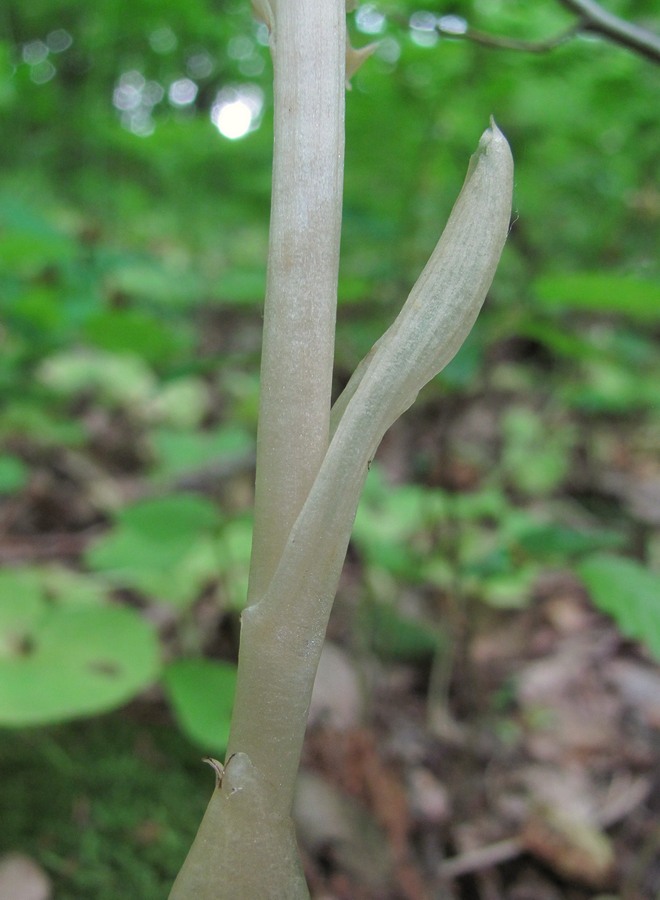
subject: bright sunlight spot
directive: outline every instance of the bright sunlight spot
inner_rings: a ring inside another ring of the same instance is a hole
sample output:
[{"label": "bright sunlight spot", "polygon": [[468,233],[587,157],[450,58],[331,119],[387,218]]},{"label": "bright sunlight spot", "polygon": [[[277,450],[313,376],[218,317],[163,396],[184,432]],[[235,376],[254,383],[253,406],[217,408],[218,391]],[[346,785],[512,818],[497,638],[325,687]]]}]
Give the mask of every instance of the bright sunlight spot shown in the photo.
[{"label": "bright sunlight spot", "polygon": [[263,93],[256,85],[241,85],[243,86],[225,88],[218,93],[211,110],[211,120],[221,134],[225,137],[232,140],[239,139],[258,127],[263,105]]}]

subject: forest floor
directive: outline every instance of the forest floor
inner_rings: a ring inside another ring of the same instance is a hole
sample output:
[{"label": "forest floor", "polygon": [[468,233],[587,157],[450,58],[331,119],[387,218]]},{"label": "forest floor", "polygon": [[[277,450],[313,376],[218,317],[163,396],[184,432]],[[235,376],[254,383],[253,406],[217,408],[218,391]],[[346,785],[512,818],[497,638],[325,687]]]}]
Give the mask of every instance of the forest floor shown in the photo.
[{"label": "forest floor", "polygon": [[[448,591],[423,583],[394,586],[403,607],[423,619],[450,623],[433,653],[376,652],[372,633],[355,625],[368,578],[359,544],[351,548],[331,622],[313,700],[295,810],[306,871],[314,900],[588,900],[656,900],[660,895],[660,672],[642,646],[623,637],[613,622],[597,611],[570,565],[546,565],[516,608],[502,608],[468,597],[457,602]],[[0,743],[0,900],[116,900],[120,897],[163,899],[184,857],[212,787],[212,773],[199,762],[203,753],[177,731],[160,689],[155,688],[125,708],[106,716],[50,728],[2,732]],[[61,460],[55,455],[40,461],[40,475],[4,515],[0,551],[4,565],[62,558],[75,567],[94,528],[80,527],[76,512],[88,502],[73,479],[61,479]],[[483,395],[460,410],[428,404],[389,435],[377,460],[385,478],[399,484],[415,478],[413,448],[426,448],[426,459],[433,459],[433,419],[450,428],[436,467],[427,468],[423,481],[447,491],[476,491],[485,469],[464,464],[452,449],[452,428],[483,431],[492,399]],[[615,421],[609,427],[611,453],[585,485],[579,446],[552,500],[577,489],[608,506],[609,519],[623,518],[632,537],[657,526],[658,506],[644,485],[657,484],[657,469],[627,452]],[[237,612],[210,605],[206,596],[195,607],[209,636],[208,655],[233,660],[237,652]],[[251,474],[239,473],[243,497]],[[116,461],[111,477],[121,480]]]}]

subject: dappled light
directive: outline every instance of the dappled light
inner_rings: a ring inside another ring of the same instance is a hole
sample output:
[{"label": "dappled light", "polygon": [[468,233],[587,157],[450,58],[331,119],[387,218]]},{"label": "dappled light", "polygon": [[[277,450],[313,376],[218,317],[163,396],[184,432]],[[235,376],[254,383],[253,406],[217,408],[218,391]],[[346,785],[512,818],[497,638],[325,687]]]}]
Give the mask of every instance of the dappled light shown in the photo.
[{"label": "dappled light", "polygon": [[44,41],[36,40],[28,43],[23,46],[22,57],[24,61],[30,65],[36,65],[45,60],[49,53],[49,49]]},{"label": "dappled light", "polygon": [[122,124],[136,135],[147,136],[153,133],[155,125],[152,115],[153,108],[163,99],[165,91],[161,84],[153,80],[147,81],[142,73],[136,70],[131,70],[121,75],[113,93],[113,104],[120,113]]},{"label": "dappled light", "polygon": [[164,54],[171,53],[177,47],[178,41],[176,35],[170,26],[161,26],[150,33],[148,39],[150,45],[154,51],[160,54]]},{"label": "dappled light", "polygon": [[423,11],[419,11],[412,14],[409,21],[411,39],[416,44],[423,47],[430,47],[434,45],[438,42],[439,36],[437,30],[438,17],[434,13]]},{"label": "dappled light", "polygon": [[72,36],[64,28],[58,28],[48,33],[45,41],[40,39],[31,40],[23,45],[21,55],[22,61],[30,67],[30,78],[34,83],[39,85],[48,83],[56,74],[57,68],[50,58],[50,54],[57,54],[69,49],[73,42]]},{"label": "dappled light", "polygon": [[443,15],[438,18],[437,25],[440,31],[448,34],[461,35],[466,33],[467,29],[467,21],[462,17],[455,15]]},{"label": "dappled light", "polygon": [[367,3],[359,7],[356,13],[355,20],[356,27],[365,34],[374,35],[380,34],[384,31],[386,24],[386,20],[385,16],[374,3]]},{"label": "dappled light", "polygon": [[198,86],[190,78],[183,78],[176,81],[171,84],[168,89],[168,98],[171,104],[175,106],[187,106],[194,102],[198,92]]},{"label": "dappled light", "polygon": [[215,66],[214,61],[210,53],[203,49],[197,49],[189,55],[186,61],[186,69],[190,78],[201,79],[208,78],[213,73]]}]

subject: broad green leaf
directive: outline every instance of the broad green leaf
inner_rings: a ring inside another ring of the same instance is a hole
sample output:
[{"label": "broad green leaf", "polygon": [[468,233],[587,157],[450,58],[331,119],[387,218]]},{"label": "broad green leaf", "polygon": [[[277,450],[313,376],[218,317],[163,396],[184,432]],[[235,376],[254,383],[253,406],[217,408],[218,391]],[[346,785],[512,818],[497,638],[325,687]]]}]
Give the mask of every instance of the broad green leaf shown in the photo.
[{"label": "broad green leaf", "polygon": [[38,573],[43,590],[50,601],[63,606],[86,606],[103,604],[108,598],[107,586],[97,578],[68,568],[62,565],[53,564],[39,567]]},{"label": "broad green leaf", "polygon": [[656,322],[660,320],[660,286],[657,282],[641,280],[615,274],[591,273],[572,274],[545,276],[537,280],[534,285],[538,306],[549,311],[587,311],[603,314],[619,314],[641,322]]},{"label": "broad green leaf", "polygon": [[178,723],[184,733],[204,750],[223,753],[227,745],[236,681],[236,668],[231,664],[202,659],[182,659],[168,665],[163,674],[164,686]]},{"label": "broad green leaf", "polygon": [[184,494],[138,502],[119,512],[116,526],[88,549],[85,555],[87,564],[111,583],[135,588],[148,595],[180,605],[185,605],[194,600],[201,587],[216,575],[218,570],[218,558],[213,537],[220,525],[220,516],[215,506],[205,498]]},{"label": "broad green leaf", "polygon": [[159,477],[169,477],[214,463],[218,464],[230,459],[241,458],[253,450],[254,442],[251,436],[242,428],[229,426],[220,428],[213,432],[200,432],[196,433],[163,429],[158,431],[153,435],[152,440],[159,462],[155,475]]},{"label": "broad green leaf", "polygon": [[112,353],[128,353],[136,355],[152,365],[161,364],[182,351],[190,342],[187,334],[181,323],[177,323],[177,327],[168,326],[154,317],[136,310],[129,309],[105,311],[97,314],[86,323],[85,332],[89,341],[96,346]]},{"label": "broad green leaf", "polygon": [[217,507],[210,501],[203,497],[191,494],[180,493],[169,496],[141,501],[124,508],[117,515],[118,522],[127,530],[145,535],[156,541],[172,541],[177,542],[197,538],[200,533],[217,528],[220,522],[220,516]]},{"label": "broad green leaf", "polygon": [[38,570],[30,568],[13,569],[7,568],[0,571],[0,660],[11,656],[24,645],[34,626],[43,615],[45,608]]},{"label": "broad green leaf", "polygon": [[584,556],[585,554],[620,547],[624,540],[622,536],[614,532],[594,531],[581,531],[564,525],[551,523],[543,524],[531,523],[527,526],[518,530],[513,542],[527,554],[536,559],[549,560],[556,559],[564,561],[572,557]]},{"label": "broad green leaf", "polygon": [[65,568],[59,565],[50,566],[7,568],[0,570],[0,657],[12,653],[15,648],[30,640],[33,628],[38,624],[47,612],[67,607],[101,606],[107,599],[106,587],[94,578]]},{"label": "broad green leaf", "polygon": [[634,560],[614,555],[603,554],[593,556],[583,562],[577,570],[588,590],[595,605],[604,612],[613,617],[623,634],[644,643],[656,657],[660,660],[660,576]]},{"label": "broad green leaf", "polygon": [[146,687],[157,677],[159,669],[159,645],[152,628],[133,610],[115,606],[81,608],[49,607],[44,604],[41,616],[35,616],[19,642],[14,642],[11,652],[0,659],[0,724],[13,727],[46,724],[110,710],[126,702]]},{"label": "broad green leaf", "polygon": [[132,549],[129,537],[122,533],[121,542],[111,542],[102,548],[97,555],[91,554],[87,561],[110,584],[134,589],[146,596],[184,608],[196,599],[203,587],[218,575],[218,566],[213,546],[201,538],[194,546],[184,549],[177,555],[165,553],[166,547],[155,552],[152,544],[137,541]]}]

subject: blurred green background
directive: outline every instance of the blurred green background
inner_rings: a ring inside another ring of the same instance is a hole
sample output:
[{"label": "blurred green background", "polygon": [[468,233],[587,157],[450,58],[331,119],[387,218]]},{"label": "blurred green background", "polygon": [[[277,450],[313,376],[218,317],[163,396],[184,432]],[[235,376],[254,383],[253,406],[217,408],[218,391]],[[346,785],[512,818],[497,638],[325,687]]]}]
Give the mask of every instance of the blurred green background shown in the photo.
[{"label": "blurred green background", "polygon": [[[257,403],[260,324],[267,248],[272,130],[271,70],[265,30],[253,21],[247,0],[5,2],[0,11],[0,722],[2,848],[34,854],[56,880],[58,898],[161,897],[176,872],[204,804],[210,776],[196,764],[201,751],[222,753],[231,705],[238,624],[249,555],[251,486]],[[378,584],[379,602],[365,612],[389,655],[404,620],[395,605],[400,584],[425,582],[499,608],[524,608],[539,571],[550,564],[577,567],[598,604],[660,655],[658,510],[642,514],[603,483],[614,466],[635,482],[658,473],[660,334],[658,134],[659,67],[601,39],[580,37],[544,55],[500,50],[441,35],[432,27],[443,15],[493,34],[538,41],[559,33],[575,20],[556,0],[457,0],[453,3],[394,1],[362,4],[349,20],[355,46],[378,40],[378,49],[354,78],[347,102],[345,205],[337,346],[337,388],[393,318],[440,234],[477,141],[492,114],[511,143],[516,165],[514,223],[493,289],[474,333],[455,361],[424,393],[410,420],[404,463],[382,463],[401,483],[393,492],[376,464],[355,530],[366,586]],[[491,404],[497,421],[485,442],[465,427],[438,433],[438,422],[451,425],[477,399]],[[611,0],[608,9],[658,31],[660,20],[655,0]],[[417,622],[408,636],[414,656],[436,648],[437,623]],[[636,587],[633,600],[618,585],[619,561]]]}]

